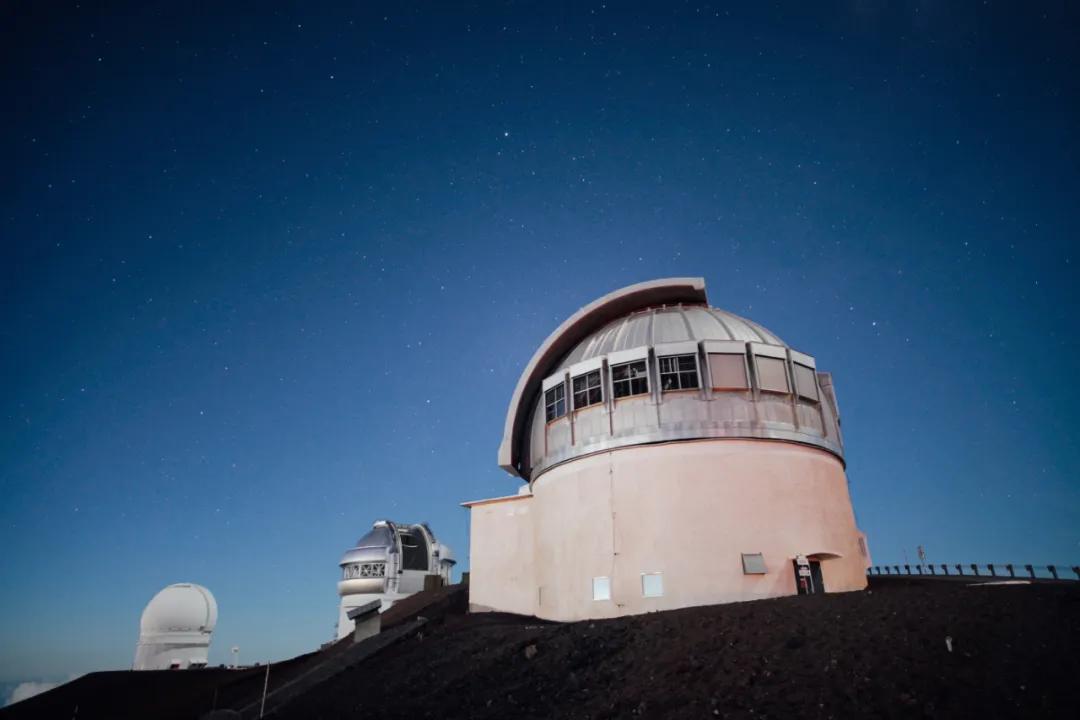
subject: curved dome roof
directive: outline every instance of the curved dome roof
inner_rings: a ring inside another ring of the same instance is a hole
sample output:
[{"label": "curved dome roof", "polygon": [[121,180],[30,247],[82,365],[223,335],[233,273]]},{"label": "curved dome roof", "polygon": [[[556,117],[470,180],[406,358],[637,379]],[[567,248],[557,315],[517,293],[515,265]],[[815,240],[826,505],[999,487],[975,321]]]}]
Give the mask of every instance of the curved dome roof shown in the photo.
[{"label": "curved dome roof", "polygon": [[[700,408],[689,410],[684,397],[680,408],[661,416],[622,414],[629,424],[619,427],[613,414],[606,425],[583,426],[564,437],[549,436],[547,431],[533,439],[534,410],[544,422],[538,401],[546,382],[564,371],[568,374],[619,355],[627,358],[640,351],[686,354],[687,347],[704,348],[708,343],[733,344],[755,349],[745,372],[756,377],[758,356],[782,359],[791,374],[790,362],[801,362],[809,372],[809,403],[817,403],[819,381],[829,385],[826,393],[831,399],[831,379],[817,380],[814,359],[787,346],[777,335],[758,324],[726,311],[709,307],[703,278],[668,278],[636,284],[605,295],[576,312],[545,339],[520,376],[508,409],[498,456],[499,465],[509,473],[528,480],[539,470],[595,451],[636,444],[708,437],[768,438],[804,443],[824,448],[843,460],[835,408],[829,402],[809,408],[795,393],[787,401],[760,395],[755,378],[753,395],[742,405],[734,394],[717,398],[703,390]],[[788,381],[806,383],[807,377]]]},{"label": "curved dome roof", "polygon": [[190,583],[180,583],[167,586],[156,594],[147,605],[141,616],[140,629],[142,636],[169,633],[211,633],[216,625],[217,615],[217,604],[211,592],[203,586]]},{"label": "curved dome roof", "polygon": [[386,561],[387,555],[397,551],[397,542],[394,528],[387,521],[377,521],[371,530],[360,539],[354,547],[346,551],[339,563],[342,566],[355,562],[378,561]]},{"label": "curved dome roof", "polygon": [[500,467],[515,475],[522,476],[522,445],[529,404],[545,377],[576,362],[617,350],[652,344],[696,339],[743,340],[785,346],[777,336],[755,323],[722,310],[709,308],[703,278],[669,278],[635,284],[610,293],[582,308],[560,325],[537,350],[520,377],[509,406],[498,456]]},{"label": "curved dome roof", "polygon": [[756,323],[726,311],[704,305],[680,305],[651,307],[614,320],[581,340],[548,374],[567,368],[573,364],[619,351],[665,343],[708,340],[754,342],[786,347],[785,343],[773,333]]}]

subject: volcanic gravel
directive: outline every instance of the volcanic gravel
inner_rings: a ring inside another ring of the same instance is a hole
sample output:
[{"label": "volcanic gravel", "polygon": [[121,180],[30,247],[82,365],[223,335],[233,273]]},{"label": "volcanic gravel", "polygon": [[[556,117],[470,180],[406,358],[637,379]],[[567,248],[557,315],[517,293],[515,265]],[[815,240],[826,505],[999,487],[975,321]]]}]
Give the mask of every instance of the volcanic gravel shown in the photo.
[{"label": "volcanic gravel", "polygon": [[1080,717],[1080,586],[1067,584],[982,586],[932,581],[909,583],[881,580],[865,592],[786,598],[690,609],[603,621],[555,624],[499,614],[449,615],[439,624],[328,681],[276,713],[281,718],[621,718]]},{"label": "volcanic gravel", "polygon": [[[384,616],[387,626],[406,621],[418,612],[430,620],[421,632],[314,687],[273,714],[277,718],[446,718],[645,718],[1080,717],[1080,582],[991,586],[966,584],[969,580],[911,580],[874,577],[870,591],[777,599],[697,608],[602,621],[556,624],[502,614],[462,615],[463,592],[448,589],[413,601]],[[239,708],[258,700],[262,690],[263,669],[224,670],[94,673],[0,712],[0,718],[199,718],[211,708]],[[347,641],[271,667],[270,691],[348,647]]]}]

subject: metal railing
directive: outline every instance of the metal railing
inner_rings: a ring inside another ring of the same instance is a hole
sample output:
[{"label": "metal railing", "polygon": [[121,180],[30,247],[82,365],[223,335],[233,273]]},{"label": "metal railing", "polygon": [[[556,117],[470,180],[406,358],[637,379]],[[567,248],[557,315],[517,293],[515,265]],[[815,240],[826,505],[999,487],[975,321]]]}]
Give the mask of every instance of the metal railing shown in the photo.
[{"label": "metal railing", "polygon": [[946,564],[920,563],[914,564],[874,565],[867,569],[867,574],[873,576],[935,576],[939,577],[952,576],[1002,578],[1050,579],[1057,580],[1061,579],[1072,580],[1068,573],[1075,575],[1075,579],[1080,581],[1080,566],[1041,565],[1004,563],[968,564],[960,563]]}]

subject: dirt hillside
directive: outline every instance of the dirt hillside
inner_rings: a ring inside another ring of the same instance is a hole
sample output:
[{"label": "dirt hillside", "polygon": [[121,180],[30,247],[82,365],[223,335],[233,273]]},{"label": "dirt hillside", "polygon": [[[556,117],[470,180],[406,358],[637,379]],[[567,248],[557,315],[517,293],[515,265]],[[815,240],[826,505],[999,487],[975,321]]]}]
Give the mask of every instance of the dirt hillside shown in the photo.
[{"label": "dirt hillside", "polygon": [[[431,621],[420,632],[314,687],[280,709],[273,717],[295,719],[375,717],[381,720],[429,718],[859,718],[1076,717],[1080,699],[1080,583],[989,586],[875,577],[868,592],[788,598],[690,609],[606,621],[554,624],[504,614],[463,615],[463,593],[448,590],[403,605],[385,619],[393,626],[420,612]],[[262,669],[94,673],[0,712],[0,718],[130,718],[195,719],[213,708],[239,708],[257,701],[262,691]],[[271,691],[348,647],[340,644],[271,667]]]},{"label": "dirt hillside", "polygon": [[882,581],[869,592],[792,598],[699,608],[599,622],[553,625],[498,615],[451,616],[428,634],[386,651],[378,660],[346,672],[283,710],[281,718],[644,718],[1055,717],[1075,717],[1080,701],[1080,586],[1054,585],[986,586],[925,582],[917,585]]}]

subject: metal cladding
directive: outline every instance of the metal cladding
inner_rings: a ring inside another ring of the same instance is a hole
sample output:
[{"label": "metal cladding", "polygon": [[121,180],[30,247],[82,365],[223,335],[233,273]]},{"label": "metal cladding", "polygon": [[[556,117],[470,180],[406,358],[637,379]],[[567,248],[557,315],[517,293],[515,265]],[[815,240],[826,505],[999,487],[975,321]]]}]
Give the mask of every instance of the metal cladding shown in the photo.
[{"label": "metal cladding", "polygon": [[677,278],[641,283],[613,292],[579,310],[544,341],[519,379],[507,416],[498,462],[508,472],[531,481],[547,469],[572,459],[625,446],[710,438],[752,438],[782,440],[816,446],[844,459],[837,408],[830,375],[817,372],[814,358],[787,346],[778,336],[754,322],[708,305],[703,278]]},{"label": "metal cladding", "polygon": [[140,636],[135,655],[134,670],[143,670],[198,667],[205,666],[212,633],[216,625],[218,611],[215,599],[207,588],[193,583],[181,583],[168,586],[157,593],[146,606],[140,619]]},{"label": "metal cladding", "polygon": [[424,523],[408,525],[381,520],[350,549],[346,551],[339,562],[342,574],[337,586],[341,601],[338,624],[338,638],[343,637],[353,631],[353,620],[347,616],[350,611],[377,599],[384,610],[397,600],[424,589],[425,576],[431,575],[439,577],[443,583],[449,583],[454,562],[449,548],[437,541],[430,527]]},{"label": "metal cladding", "polygon": [[357,545],[346,552],[339,563],[343,573],[343,578],[338,584],[339,595],[362,594],[380,594],[386,590],[386,568],[391,556],[399,552],[398,539],[395,525],[387,521],[379,521],[369,532],[358,541]]}]

